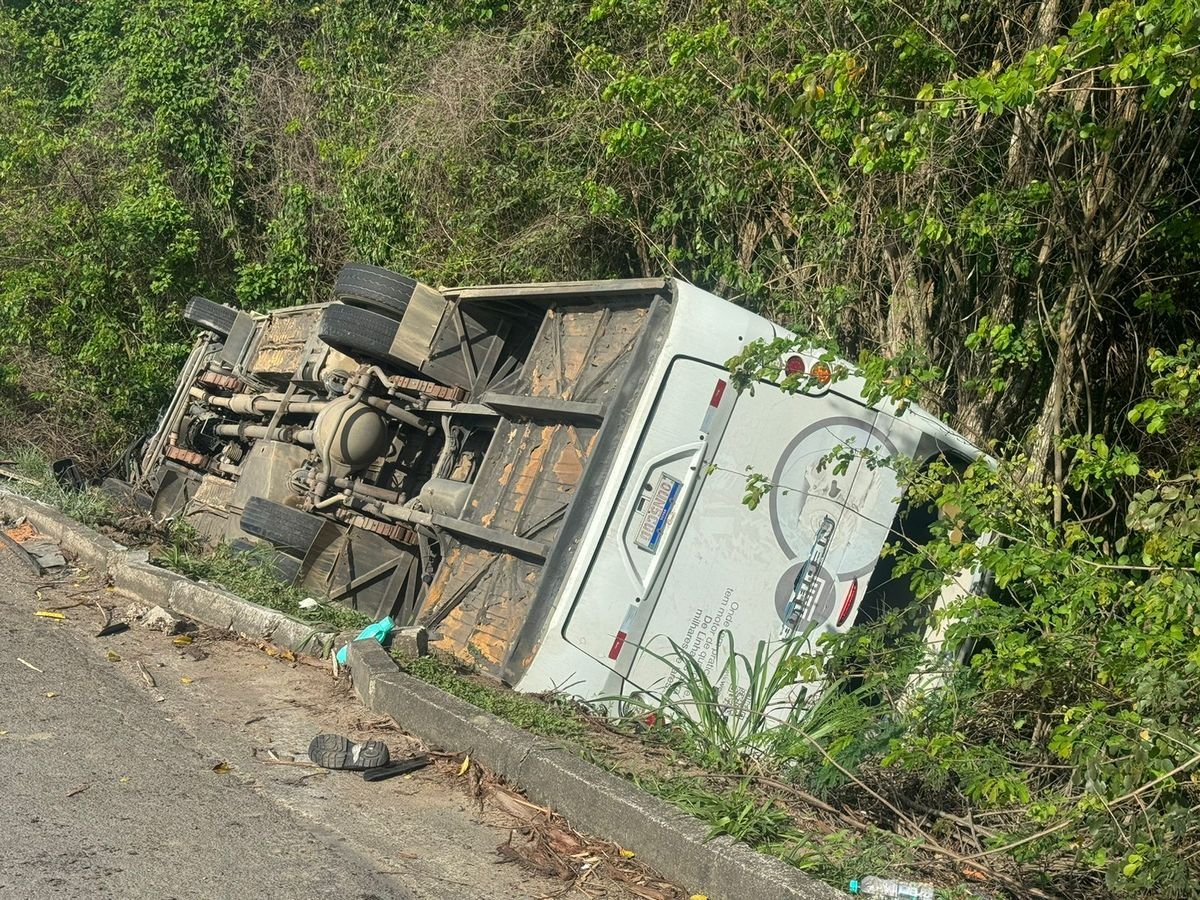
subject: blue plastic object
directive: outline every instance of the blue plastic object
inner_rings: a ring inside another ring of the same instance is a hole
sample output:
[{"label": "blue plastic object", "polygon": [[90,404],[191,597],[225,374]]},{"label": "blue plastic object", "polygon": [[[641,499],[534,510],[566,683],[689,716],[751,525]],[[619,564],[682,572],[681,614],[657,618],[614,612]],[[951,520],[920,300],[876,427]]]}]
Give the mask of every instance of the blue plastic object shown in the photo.
[{"label": "blue plastic object", "polygon": [[[389,615],[366,627],[356,636],[356,640],[375,638],[380,644],[384,644],[394,628],[395,624]],[[348,645],[341,648],[335,655],[336,660],[339,665],[345,665],[347,661]]]}]

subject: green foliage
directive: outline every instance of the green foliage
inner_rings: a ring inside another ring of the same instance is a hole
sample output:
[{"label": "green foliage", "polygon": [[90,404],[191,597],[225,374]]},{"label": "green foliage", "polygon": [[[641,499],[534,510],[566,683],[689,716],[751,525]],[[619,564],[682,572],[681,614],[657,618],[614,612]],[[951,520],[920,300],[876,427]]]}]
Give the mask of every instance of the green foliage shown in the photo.
[{"label": "green foliage", "polygon": [[1181,344],[1176,353],[1168,353],[1152,348],[1149,353],[1149,368],[1155,377],[1150,385],[1151,395],[1134,406],[1128,414],[1129,422],[1142,425],[1149,434],[1162,434],[1173,420],[1200,412],[1200,349],[1193,340]]},{"label": "green foliage", "polygon": [[[253,0],[97,0],[73,5],[34,0],[0,9],[0,235],[0,345],[36,350],[66,364],[72,384],[45,387],[50,401],[84,397],[111,408],[126,435],[150,421],[186,348],[179,311],[193,292],[256,309],[320,298],[341,261],[357,257],[411,272],[432,282],[582,278],[658,272],[677,274],[759,309],[827,346],[884,347],[898,364],[896,395],[937,398],[945,410],[988,420],[997,437],[1016,436],[1035,417],[1050,380],[1082,354],[1100,363],[1185,327],[1200,236],[1185,156],[1195,140],[1196,18],[1188,0],[1122,2],[1011,31],[1029,11],[1003,3],[968,9],[956,0],[935,0],[918,11],[875,0],[835,16],[805,2],[700,4],[463,0],[437,5],[350,0],[326,4]],[[1114,413],[1120,393],[1092,390],[1093,414]],[[1087,318],[1087,340],[1058,328]]]},{"label": "green foliage", "polygon": [[813,661],[804,653],[806,638],[799,637],[772,645],[760,641],[752,659],[735,649],[732,633],[724,629],[717,635],[717,662],[712,676],[699,661],[671,641],[671,653],[663,655],[642,647],[642,651],[668,666],[667,683],[651,697],[602,698],[599,702],[617,703],[623,715],[640,719],[649,715],[657,727],[685,734],[694,757],[719,771],[740,771],[748,758],[763,750],[780,724],[793,724],[803,712],[803,705],[788,702],[781,694],[801,681],[801,672],[813,676]]},{"label": "green foliage", "polygon": [[24,478],[14,481],[4,480],[4,486],[32,499],[60,510],[83,524],[95,526],[111,524],[114,516],[113,502],[109,496],[98,489],[89,487],[82,491],[68,490],[59,485],[52,472],[49,459],[39,451],[29,448],[18,448],[9,453],[0,447],[0,455],[12,462],[12,468]]}]

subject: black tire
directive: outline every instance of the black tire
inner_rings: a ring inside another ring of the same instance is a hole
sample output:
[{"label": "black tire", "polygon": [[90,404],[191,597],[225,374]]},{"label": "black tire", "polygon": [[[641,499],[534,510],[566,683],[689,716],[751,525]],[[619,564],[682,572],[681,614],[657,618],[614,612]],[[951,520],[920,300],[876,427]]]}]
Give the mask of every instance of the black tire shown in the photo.
[{"label": "black tire", "polygon": [[239,311],[214,302],[202,297],[194,296],[188,301],[183,313],[183,318],[188,322],[206,329],[224,337],[228,336],[233,327]]},{"label": "black tire", "polygon": [[338,273],[333,290],[335,298],[346,304],[379,313],[399,321],[403,316],[417,283],[414,279],[377,266],[360,263],[351,263],[344,266]]},{"label": "black tire", "polygon": [[264,540],[290,555],[302,560],[312,546],[325,522],[320,517],[273,502],[260,497],[251,497],[247,502],[240,519],[242,531]]},{"label": "black tire", "polygon": [[393,319],[367,310],[339,304],[332,304],[323,309],[318,328],[318,336],[331,347],[352,357],[367,356],[376,360],[405,366],[405,361],[392,355],[390,351],[400,324]]}]

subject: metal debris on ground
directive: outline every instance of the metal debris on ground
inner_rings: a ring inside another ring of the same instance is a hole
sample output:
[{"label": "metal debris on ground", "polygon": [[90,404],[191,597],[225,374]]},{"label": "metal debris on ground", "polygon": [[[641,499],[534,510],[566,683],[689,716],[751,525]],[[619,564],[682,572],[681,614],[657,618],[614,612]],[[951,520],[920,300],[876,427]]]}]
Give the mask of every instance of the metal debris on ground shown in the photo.
[{"label": "metal debris on ground", "polygon": [[51,542],[43,540],[27,540],[21,543],[22,548],[36,560],[43,570],[47,571],[65,567],[68,562],[57,545]]},{"label": "metal debris on ground", "polygon": [[256,759],[267,764],[294,766],[317,769],[323,768],[310,761],[301,760],[291,755],[281,754],[271,748],[252,748],[252,756]]},{"label": "metal debris on ground", "polygon": [[130,626],[124,622],[119,622],[106,625],[97,633],[96,637],[102,637],[111,636],[129,630]]}]

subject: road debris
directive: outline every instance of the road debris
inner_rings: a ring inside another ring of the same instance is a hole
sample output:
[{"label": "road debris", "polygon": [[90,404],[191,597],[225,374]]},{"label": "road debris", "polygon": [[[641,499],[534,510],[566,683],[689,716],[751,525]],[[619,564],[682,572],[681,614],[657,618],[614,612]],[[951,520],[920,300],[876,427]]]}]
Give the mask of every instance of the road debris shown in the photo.
[{"label": "road debris", "polygon": [[180,631],[183,626],[182,621],[161,606],[155,606],[144,613],[140,618],[140,624],[144,627],[161,631],[167,634],[175,634]]},{"label": "road debris", "polygon": [[[615,843],[587,837],[576,832],[565,819],[549,808],[535,804],[472,760],[470,768],[476,782],[466,789],[484,806],[507,816],[511,822],[508,838],[495,849],[499,857],[538,874],[559,879],[586,896],[607,895],[609,886],[615,882],[629,894],[647,900],[704,900],[703,895],[691,895],[661,878],[638,859],[636,853]],[[457,770],[465,773],[468,769],[460,763]]]},{"label": "road debris", "polygon": [[68,618],[64,613],[53,610],[39,610],[34,612],[34,616],[39,617],[56,620],[65,620]]},{"label": "road debris", "polygon": [[227,774],[232,771],[232,767],[226,762],[222,760],[212,767],[212,771],[217,774],[222,775]]},{"label": "road debris", "polygon": [[172,642],[177,646],[185,646],[193,643],[193,639],[190,635],[184,634],[175,636]]},{"label": "road debris", "polygon": [[138,661],[134,664],[142,679],[150,689],[156,687],[156,681],[141,661]]},{"label": "road debris", "polygon": [[432,757],[422,754],[403,760],[393,761],[387,765],[365,770],[362,774],[364,781],[372,782],[384,780],[401,775],[407,774],[429,766],[432,762]]},{"label": "road debris", "polygon": [[0,476],[21,483],[31,485],[40,486],[42,482],[15,470],[12,466],[15,464],[11,461],[0,462]]},{"label": "road debris", "polygon": [[57,545],[48,541],[40,540],[27,540],[20,545],[29,555],[33,557],[44,572],[65,567],[67,560]]},{"label": "road debris", "polygon": [[313,763],[324,768],[356,771],[377,768],[387,765],[390,759],[388,747],[384,742],[377,740],[369,740],[359,743],[339,734],[325,733],[312,738],[308,750],[308,756]]},{"label": "road debris", "polygon": [[106,652],[106,659],[111,663],[121,662],[122,657],[111,649]]},{"label": "road debris", "polygon": [[124,622],[119,622],[106,625],[96,634],[96,637],[106,637],[121,633],[129,630],[130,626]]},{"label": "road debris", "polygon": [[[373,638],[382,644],[386,643],[394,628],[395,624],[391,616],[386,616],[378,621],[367,626],[357,634],[354,640],[361,640]],[[337,651],[335,658],[339,665],[346,666],[348,659],[348,644]]]},{"label": "road debris", "polygon": [[15,659],[20,663],[36,672],[44,674],[43,670],[23,659],[23,658],[18,657]]},{"label": "road debris", "polygon": [[69,792],[65,796],[68,798],[75,796],[87,790],[91,786],[85,783],[75,788]]},{"label": "road debris", "polygon": [[51,471],[57,483],[66,491],[81,492],[87,488],[87,481],[74,458],[67,457],[54,460],[51,464]]},{"label": "road debris", "polygon": [[275,765],[285,765],[318,769],[322,768],[314,763],[301,760],[289,755],[285,757],[271,748],[254,748],[251,755],[259,761]]},{"label": "road debris", "polygon": [[22,543],[36,536],[37,532],[24,516],[11,527],[4,530],[4,533],[18,543]]}]

